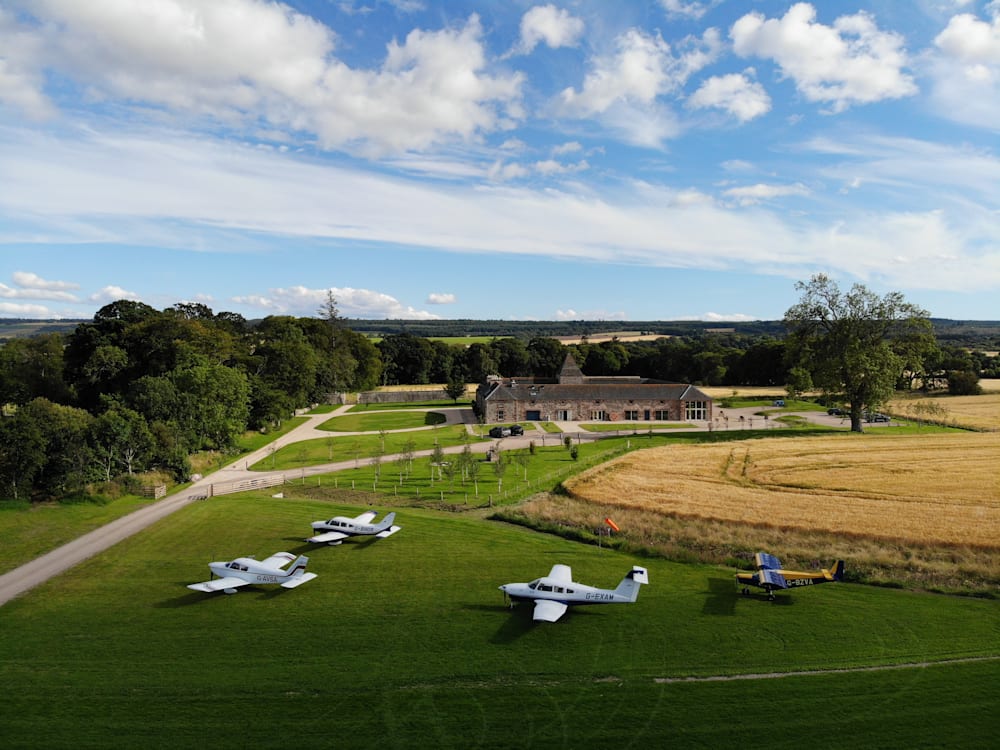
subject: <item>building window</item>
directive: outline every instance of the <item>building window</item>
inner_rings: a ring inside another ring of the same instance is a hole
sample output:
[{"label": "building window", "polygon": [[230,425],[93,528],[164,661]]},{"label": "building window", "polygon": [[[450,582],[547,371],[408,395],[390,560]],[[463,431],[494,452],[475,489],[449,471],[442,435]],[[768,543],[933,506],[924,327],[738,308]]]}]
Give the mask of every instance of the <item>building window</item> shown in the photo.
[{"label": "building window", "polygon": [[556,415],[556,421],[571,421],[571,412],[568,410],[557,410]]},{"label": "building window", "polygon": [[608,421],[608,413],[603,410],[593,410],[591,413],[591,421]]},{"label": "building window", "polygon": [[635,421],[639,419],[639,410],[626,410],[624,413],[624,420]]},{"label": "building window", "polygon": [[500,422],[505,420],[505,411],[504,407],[500,406],[497,409],[497,421]]},{"label": "building window", "polygon": [[654,419],[657,421],[670,421],[670,415],[669,411],[665,410],[656,410],[654,414]]},{"label": "building window", "polygon": [[701,401],[685,402],[685,419],[690,420],[703,420],[707,419],[708,411],[708,407],[707,402]]}]

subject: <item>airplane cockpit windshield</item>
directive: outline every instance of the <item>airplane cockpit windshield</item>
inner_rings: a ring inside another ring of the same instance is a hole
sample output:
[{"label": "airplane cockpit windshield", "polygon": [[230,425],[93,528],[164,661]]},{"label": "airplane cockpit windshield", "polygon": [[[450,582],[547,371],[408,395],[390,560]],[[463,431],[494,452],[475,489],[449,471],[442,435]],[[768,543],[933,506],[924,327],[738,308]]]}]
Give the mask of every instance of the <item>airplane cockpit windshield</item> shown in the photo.
[{"label": "airplane cockpit windshield", "polygon": [[538,587],[539,580],[535,580],[528,584],[529,589],[534,590]]}]

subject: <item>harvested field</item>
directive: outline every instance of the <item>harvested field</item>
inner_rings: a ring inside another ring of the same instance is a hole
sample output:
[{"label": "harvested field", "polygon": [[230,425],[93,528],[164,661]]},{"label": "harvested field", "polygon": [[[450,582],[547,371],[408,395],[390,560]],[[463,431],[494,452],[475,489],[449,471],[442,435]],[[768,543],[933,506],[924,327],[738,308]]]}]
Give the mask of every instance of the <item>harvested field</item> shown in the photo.
[{"label": "harvested field", "polygon": [[875,538],[896,543],[959,545],[1000,549],[1000,434],[954,434],[920,435],[842,435],[782,440],[761,439],[722,444],[666,446],[632,453],[579,475],[564,484],[572,496],[589,502],[657,513],[678,518],[696,518],[771,528]]}]

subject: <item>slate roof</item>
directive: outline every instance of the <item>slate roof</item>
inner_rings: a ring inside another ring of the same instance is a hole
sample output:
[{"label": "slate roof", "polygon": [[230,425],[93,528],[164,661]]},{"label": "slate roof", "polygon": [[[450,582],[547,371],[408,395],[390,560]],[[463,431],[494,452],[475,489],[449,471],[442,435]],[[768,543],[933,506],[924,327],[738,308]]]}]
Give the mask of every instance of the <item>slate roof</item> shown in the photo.
[{"label": "slate roof", "polygon": [[693,385],[681,384],[639,382],[625,383],[551,384],[535,386],[524,384],[511,385],[505,382],[498,385],[486,396],[484,400],[535,402],[574,401],[614,401],[631,400],[648,402],[653,400],[676,401],[708,401],[712,399]]}]

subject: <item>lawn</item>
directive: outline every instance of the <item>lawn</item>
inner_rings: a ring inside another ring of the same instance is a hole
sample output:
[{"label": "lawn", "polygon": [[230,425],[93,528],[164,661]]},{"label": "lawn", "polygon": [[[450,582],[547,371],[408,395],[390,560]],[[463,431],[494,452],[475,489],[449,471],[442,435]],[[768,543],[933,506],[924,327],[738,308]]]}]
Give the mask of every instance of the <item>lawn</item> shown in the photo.
[{"label": "lawn", "polygon": [[[313,549],[301,542],[312,520],[359,508],[257,495],[229,496],[195,504],[5,606],[0,617],[0,679],[5,686],[0,741],[5,748],[96,748],[129,746],[187,748],[330,746],[357,748],[804,747],[990,747],[1000,729],[996,685],[1000,677],[1000,603],[840,584],[782,594],[778,603],[737,596],[730,569],[641,559],[475,518],[419,509],[401,509],[397,521],[404,530],[389,539]],[[634,605],[573,609],[557,624],[533,624],[529,605],[506,610],[497,585],[543,575],[556,562],[572,565],[576,581],[612,587],[634,563],[649,567],[651,581]],[[278,550],[307,553],[318,578],[295,590],[251,586],[230,597],[189,592],[184,585],[208,578],[207,561],[245,554],[267,555]],[[780,679],[759,678],[787,672],[805,673]],[[743,676],[738,680],[675,680]]]},{"label": "lawn", "polygon": [[393,430],[406,429],[443,424],[447,419],[440,412],[413,410],[399,410],[397,411],[383,411],[372,413],[350,413],[334,417],[319,424],[319,429],[335,432],[371,432],[381,430]]}]

